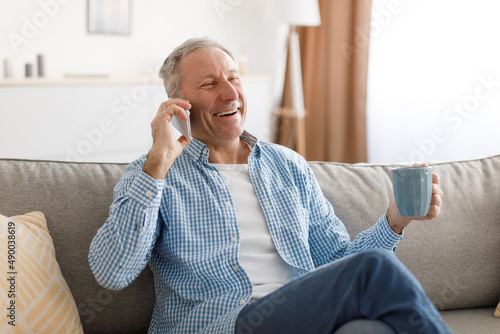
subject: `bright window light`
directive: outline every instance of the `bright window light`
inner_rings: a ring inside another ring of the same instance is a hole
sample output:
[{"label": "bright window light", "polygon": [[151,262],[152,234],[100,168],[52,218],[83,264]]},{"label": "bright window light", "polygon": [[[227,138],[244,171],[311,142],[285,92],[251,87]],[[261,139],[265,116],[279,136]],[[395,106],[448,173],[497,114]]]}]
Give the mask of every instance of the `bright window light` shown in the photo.
[{"label": "bright window light", "polygon": [[500,10],[500,2],[488,0],[373,0],[369,56],[367,112],[368,158],[369,162],[428,162],[477,158],[500,153],[500,21],[498,17]]}]

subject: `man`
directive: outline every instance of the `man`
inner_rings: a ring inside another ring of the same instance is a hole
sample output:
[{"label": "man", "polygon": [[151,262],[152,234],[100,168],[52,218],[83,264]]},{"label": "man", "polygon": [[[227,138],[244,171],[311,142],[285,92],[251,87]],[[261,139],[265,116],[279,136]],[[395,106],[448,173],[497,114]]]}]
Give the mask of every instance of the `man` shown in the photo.
[{"label": "man", "polygon": [[[392,253],[410,219],[401,217],[394,202],[372,228],[359,234],[352,243],[346,230],[323,195],[306,161],[294,152],[274,144],[259,141],[244,130],[246,99],[234,56],[217,42],[207,39],[192,39],[177,47],[165,61],[160,72],[170,99],[162,103],[152,123],[153,146],[148,154],[129,165],[116,187],[108,219],[94,238],[89,252],[89,263],[97,281],[109,289],[120,289],[129,285],[149,263],[155,278],[156,302],[150,326],[150,333],[331,333],[346,322],[361,318],[382,320],[396,332],[448,333],[448,329],[416,280]],[[189,108],[193,138],[190,142],[184,137],[176,138],[169,122],[175,114],[186,121]],[[431,219],[439,214],[442,192],[434,175],[432,203],[428,215],[418,219]]]}]

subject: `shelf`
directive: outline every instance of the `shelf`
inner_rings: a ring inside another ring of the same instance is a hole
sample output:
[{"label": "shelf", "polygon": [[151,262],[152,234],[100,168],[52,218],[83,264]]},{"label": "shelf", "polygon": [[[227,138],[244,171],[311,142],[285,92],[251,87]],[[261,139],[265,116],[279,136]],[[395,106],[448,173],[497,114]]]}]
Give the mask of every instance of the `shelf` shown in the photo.
[{"label": "shelf", "polygon": [[[138,84],[142,85],[145,81],[149,85],[154,84],[163,85],[161,78],[154,78],[150,75],[139,78],[140,77],[126,78],[113,78],[102,76],[74,76],[63,78],[37,78],[15,79],[0,79],[0,88],[11,87],[49,86],[65,86],[108,85],[125,85]],[[241,78],[244,83],[269,82],[270,78],[269,76],[259,75],[253,75],[249,76],[242,76]]]},{"label": "shelf", "polygon": [[141,84],[147,78],[147,84],[154,84],[163,85],[162,81],[159,79],[154,79],[151,77],[139,78],[117,78],[95,77],[73,77],[69,78],[52,79],[42,78],[14,79],[4,79],[0,80],[0,87],[18,87],[41,86],[75,86],[98,85],[120,85]]}]

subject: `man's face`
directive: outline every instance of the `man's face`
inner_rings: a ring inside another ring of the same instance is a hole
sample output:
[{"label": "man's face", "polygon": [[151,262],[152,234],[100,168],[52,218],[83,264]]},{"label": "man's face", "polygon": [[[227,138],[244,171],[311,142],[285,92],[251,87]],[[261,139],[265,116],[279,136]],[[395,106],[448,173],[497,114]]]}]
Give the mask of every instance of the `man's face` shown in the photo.
[{"label": "man's face", "polygon": [[190,118],[193,136],[208,145],[218,145],[232,141],[240,136],[243,131],[246,114],[246,98],[236,65],[228,54],[217,48],[209,48],[205,49],[199,49],[189,53],[180,60],[180,68],[183,78],[181,89],[185,99],[189,101],[192,107],[190,110],[191,114]]}]

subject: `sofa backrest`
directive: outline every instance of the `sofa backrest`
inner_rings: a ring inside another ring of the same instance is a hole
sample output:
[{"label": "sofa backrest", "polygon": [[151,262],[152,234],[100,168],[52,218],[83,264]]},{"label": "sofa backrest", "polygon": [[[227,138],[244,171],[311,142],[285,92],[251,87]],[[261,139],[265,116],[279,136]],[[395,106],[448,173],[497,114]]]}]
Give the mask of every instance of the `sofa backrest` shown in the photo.
[{"label": "sofa backrest", "polygon": [[57,261],[72,293],[79,311],[83,328],[86,334],[99,333],[146,333],[148,328],[154,304],[154,295],[152,274],[148,267],[129,287],[119,291],[110,291],[98,285],[91,272],[87,261],[90,242],[107,217],[109,206],[112,201],[113,188],[123,173],[126,164],[75,163],[0,159],[0,213],[7,216],[18,215],[33,211],[42,211],[47,219],[47,224],[55,245]]},{"label": "sofa backrest", "polygon": [[[405,230],[403,239],[399,244],[395,253],[419,280],[430,298],[440,310],[492,306],[497,305],[500,294],[500,155],[481,159],[433,164],[433,170],[439,174],[441,187],[444,193],[441,215],[431,221],[413,221]],[[390,170],[393,165],[343,164],[316,162],[310,163],[327,199],[334,205],[336,213],[346,226],[352,238],[359,232],[368,228],[385,213],[393,197]]]}]

